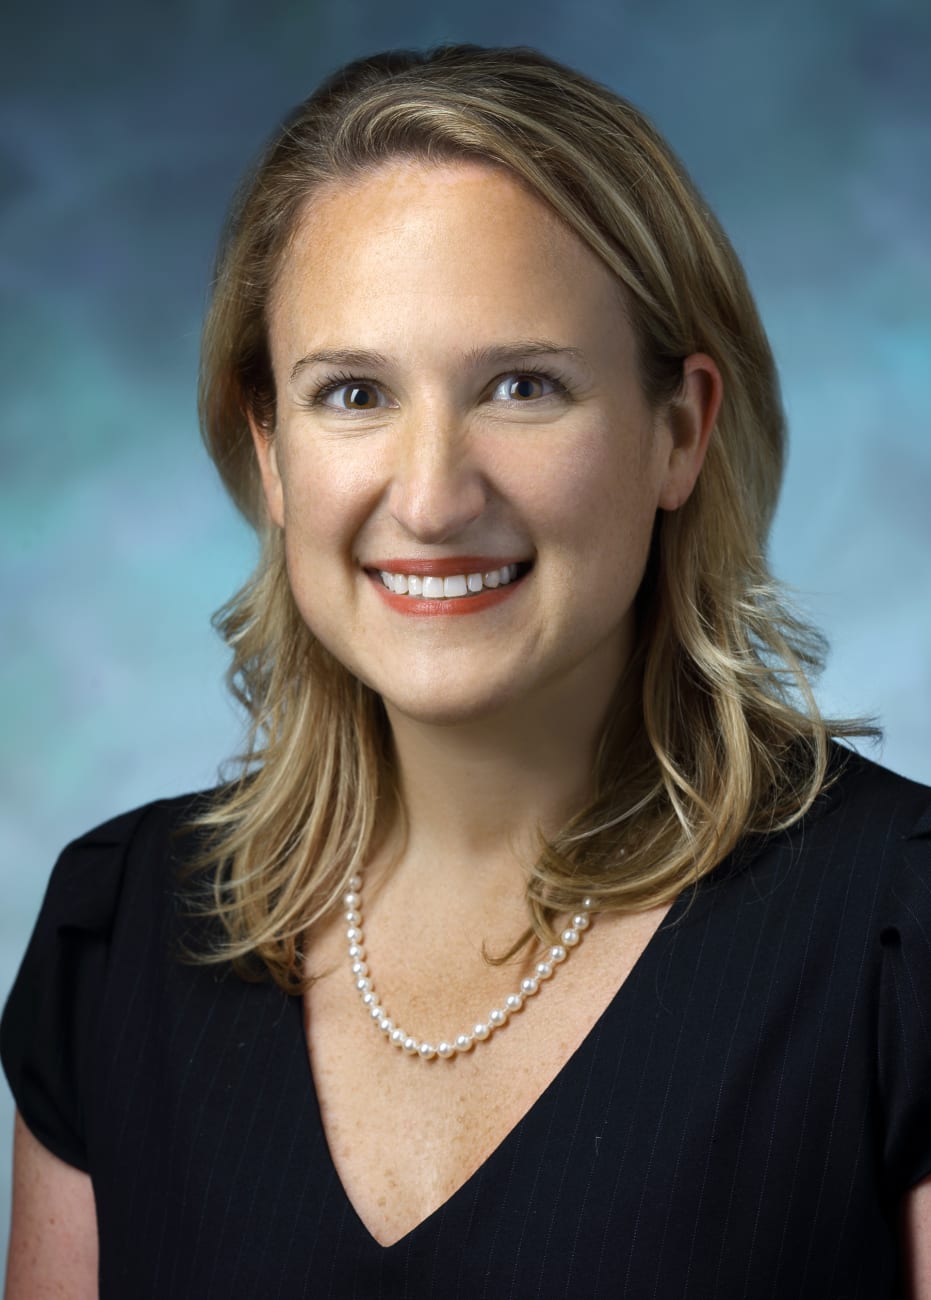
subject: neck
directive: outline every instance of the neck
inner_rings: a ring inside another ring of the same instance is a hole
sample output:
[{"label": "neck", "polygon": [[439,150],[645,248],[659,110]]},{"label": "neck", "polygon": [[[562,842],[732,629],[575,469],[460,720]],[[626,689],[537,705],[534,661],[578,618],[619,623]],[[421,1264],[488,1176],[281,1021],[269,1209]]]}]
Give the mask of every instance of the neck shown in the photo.
[{"label": "neck", "polygon": [[393,735],[401,796],[407,819],[407,835],[402,841],[398,827],[388,836],[389,850],[413,891],[428,887],[464,898],[522,897],[527,867],[537,855],[540,831],[552,836],[591,796],[594,760],[608,700],[577,697],[560,701],[553,690],[553,698],[545,698],[477,720],[437,725],[402,716],[386,704]]}]

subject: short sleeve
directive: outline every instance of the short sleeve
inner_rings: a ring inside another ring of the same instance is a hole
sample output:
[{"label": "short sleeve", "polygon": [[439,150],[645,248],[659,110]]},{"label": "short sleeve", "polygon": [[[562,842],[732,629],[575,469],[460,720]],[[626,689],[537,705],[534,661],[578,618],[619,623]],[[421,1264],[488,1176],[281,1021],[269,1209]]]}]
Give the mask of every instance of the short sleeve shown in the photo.
[{"label": "short sleeve", "polygon": [[878,1065],[883,1104],[883,1157],[889,1193],[898,1196],[931,1174],[931,810],[929,806],[903,842],[900,864],[891,881],[879,934],[882,967],[879,1004]]},{"label": "short sleeve", "polygon": [[39,915],[0,1022],[0,1058],[20,1115],[37,1139],[58,1157],[81,1170],[88,1171],[85,1131],[85,1104],[93,1075],[98,1018],[106,977],[108,947],[119,899],[127,846],[138,818],[138,812],[117,818],[65,847],[52,872]]}]

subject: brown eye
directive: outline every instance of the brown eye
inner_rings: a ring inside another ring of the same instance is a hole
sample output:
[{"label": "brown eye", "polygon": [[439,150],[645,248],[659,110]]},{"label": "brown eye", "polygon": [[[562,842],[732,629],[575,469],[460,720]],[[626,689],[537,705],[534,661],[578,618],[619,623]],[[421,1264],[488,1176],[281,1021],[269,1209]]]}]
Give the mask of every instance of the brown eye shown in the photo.
[{"label": "brown eye", "polygon": [[323,385],[311,399],[310,404],[348,413],[374,410],[385,403],[380,402],[380,391],[378,385],[371,381],[354,379],[339,376],[330,382]]},{"label": "brown eye", "polygon": [[520,404],[551,396],[561,388],[559,381],[542,374],[531,372],[521,372],[507,376],[497,384],[496,393],[503,393],[504,399]]},{"label": "brown eye", "polygon": [[377,401],[371,388],[358,385],[343,385],[348,399],[345,404],[350,409],[369,409],[377,405]]}]

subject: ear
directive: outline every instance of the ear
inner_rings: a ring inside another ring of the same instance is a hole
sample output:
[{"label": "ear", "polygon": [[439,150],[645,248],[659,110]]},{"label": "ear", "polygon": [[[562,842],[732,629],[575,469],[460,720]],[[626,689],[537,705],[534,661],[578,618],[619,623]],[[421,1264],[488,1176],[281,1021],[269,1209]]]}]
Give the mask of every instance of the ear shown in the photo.
[{"label": "ear", "polygon": [[723,383],[716,363],[707,354],[695,353],[685,359],[683,366],[682,392],[668,405],[663,417],[671,436],[670,449],[658,502],[659,509],[676,510],[687,500],[693,489],[704,460],[710,436],[718,415],[723,395]]},{"label": "ear", "polygon": [[257,423],[254,413],[250,411],[247,416],[260,470],[267,510],[270,520],[280,528],[284,528],[284,495],[278,463],[276,440],[272,431]]}]

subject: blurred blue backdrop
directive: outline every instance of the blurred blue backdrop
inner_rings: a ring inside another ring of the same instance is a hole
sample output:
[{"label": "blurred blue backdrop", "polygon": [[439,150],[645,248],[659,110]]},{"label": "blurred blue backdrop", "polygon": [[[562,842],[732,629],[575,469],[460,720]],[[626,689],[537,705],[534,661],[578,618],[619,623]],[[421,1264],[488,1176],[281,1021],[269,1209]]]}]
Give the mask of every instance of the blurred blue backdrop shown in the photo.
[{"label": "blurred blue backdrop", "polygon": [[[931,462],[929,368],[931,342],[931,11],[923,0],[791,0],[777,5],[677,0],[533,0],[409,3],[403,12],[375,0],[255,5],[252,1],[70,6],[62,2],[20,5],[5,21],[0,129],[0,259],[3,301],[0,507],[5,533],[0,565],[3,592],[0,997],[11,983],[55,855],[67,839],[115,812],[157,796],[213,783],[218,763],[236,748],[240,726],[220,684],[226,657],[208,617],[246,576],[255,556],[253,541],[224,498],[198,440],[194,408],[198,333],[215,241],[231,189],[280,116],[331,69],[363,52],[447,40],[533,45],[607,83],[646,110],[686,162],[744,259],[779,361],[792,436],[790,463],[771,548],[775,571],[801,592],[803,607],[828,634],[834,649],[819,695],[828,711],[877,713],[887,732],[883,761],[931,783]],[[13,1106],[0,1088],[0,1144],[8,1142]],[[3,1174],[0,1225],[7,1220]]]}]

